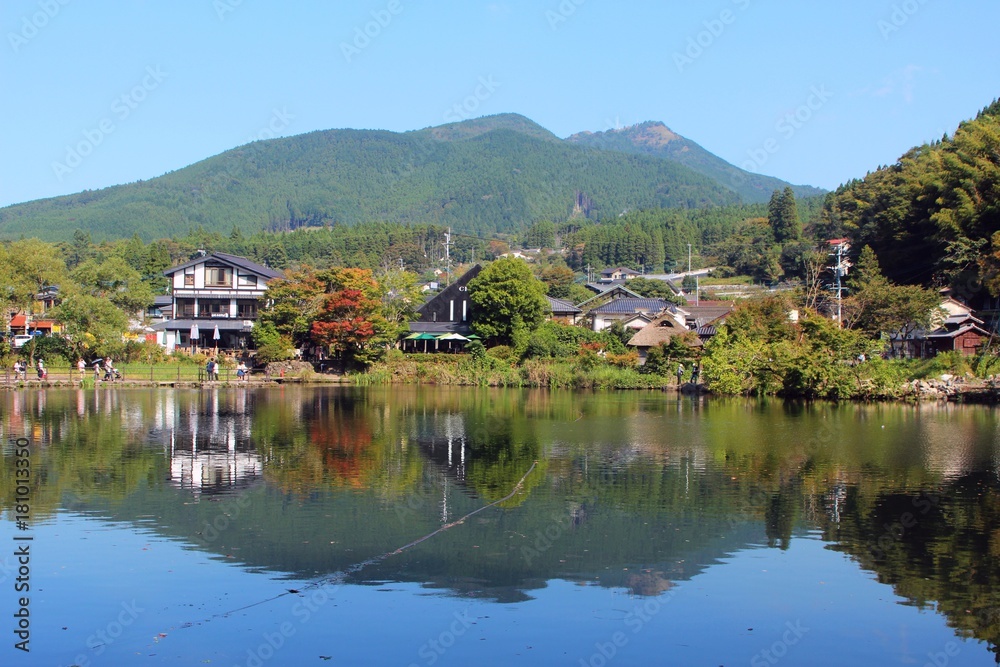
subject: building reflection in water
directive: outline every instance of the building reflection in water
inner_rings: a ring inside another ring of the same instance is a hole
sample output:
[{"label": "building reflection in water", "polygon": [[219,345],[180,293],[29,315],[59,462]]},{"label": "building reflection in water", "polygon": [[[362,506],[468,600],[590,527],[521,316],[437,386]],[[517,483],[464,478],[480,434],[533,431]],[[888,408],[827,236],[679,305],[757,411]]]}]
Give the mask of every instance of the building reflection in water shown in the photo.
[{"label": "building reflection in water", "polygon": [[227,494],[251,486],[262,479],[263,461],[251,442],[251,411],[248,407],[248,391],[244,389],[222,393],[217,389],[202,391],[197,400],[185,401],[180,409],[176,404],[176,392],[168,392],[159,397],[154,412],[155,431],[159,433],[170,461],[170,483],[195,494]]}]

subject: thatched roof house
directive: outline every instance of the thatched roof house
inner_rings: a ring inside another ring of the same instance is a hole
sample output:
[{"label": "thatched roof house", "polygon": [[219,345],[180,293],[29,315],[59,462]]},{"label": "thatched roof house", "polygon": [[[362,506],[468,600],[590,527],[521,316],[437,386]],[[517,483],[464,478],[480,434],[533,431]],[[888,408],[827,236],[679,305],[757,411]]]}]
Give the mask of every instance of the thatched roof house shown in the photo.
[{"label": "thatched roof house", "polygon": [[[628,345],[638,351],[640,358],[640,363],[645,363],[649,349],[670,341],[673,337],[685,334],[690,331],[679,319],[678,315],[669,311],[661,314],[644,327],[629,340]],[[703,343],[700,338],[693,337],[688,344],[694,347],[701,347]]]}]

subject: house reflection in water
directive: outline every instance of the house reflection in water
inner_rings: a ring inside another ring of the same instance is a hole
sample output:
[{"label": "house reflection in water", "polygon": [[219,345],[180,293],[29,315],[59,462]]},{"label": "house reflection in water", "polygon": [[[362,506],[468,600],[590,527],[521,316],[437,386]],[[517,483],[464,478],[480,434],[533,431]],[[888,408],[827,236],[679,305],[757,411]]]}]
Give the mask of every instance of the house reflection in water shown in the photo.
[{"label": "house reflection in water", "polygon": [[186,402],[182,408],[176,408],[174,393],[167,393],[156,406],[155,417],[156,427],[165,439],[164,446],[170,458],[170,483],[195,494],[228,494],[247,488],[262,479],[263,461],[251,442],[251,415],[247,405],[248,391],[225,392],[221,399],[219,390],[210,390],[203,393],[201,400]]}]

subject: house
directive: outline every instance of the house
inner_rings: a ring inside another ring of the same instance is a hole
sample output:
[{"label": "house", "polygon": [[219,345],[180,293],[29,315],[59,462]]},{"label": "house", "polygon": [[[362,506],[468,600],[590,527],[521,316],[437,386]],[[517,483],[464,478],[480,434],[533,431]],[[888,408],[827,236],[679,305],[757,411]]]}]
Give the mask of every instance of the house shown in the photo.
[{"label": "house", "polygon": [[546,296],[550,312],[550,320],[565,324],[574,325],[577,323],[579,317],[583,314],[582,310],[568,301]]},{"label": "house", "polygon": [[931,356],[948,351],[957,351],[964,356],[975,356],[991,337],[991,333],[982,327],[983,321],[973,316],[969,313],[960,313],[946,318],[940,326],[924,336],[926,342],[925,353]]},{"label": "house", "polygon": [[154,297],[154,303],[146,309],[145,316],[148,320],[155,321],[163,321],[171,318],[172,314],[173,298],[171,295],[159,295]]},{"label": "house", "polygon": [[677,312],[676,306],[662,299],[649,299],[640,297],[638,298],[622,298],[614,299],[588,312],[593,319],[592,327],[593,331],[600,331],[610,326],[614,321],[620,321],[624,326],[637,329],[641,329],[664,311]]},{"label": "house", "polygon": [[12,315],[10,322],[10,330],[12,334],[19,334],[50,335],[61,332],[61,327],[59,323],[51,319],[43,319],[30,316],[23,313]]},{"label": "house", "polygon": [[735,306],[734,302],[701,300],[696,303],[689,302],[688,304],[678,307],[678,311],[684,316],[685,326],[689,329],[695,330],[710,323],[719,323],[734,310]]},{"label": "house", "polygon": [[152,326],[157,335],[157,341],[171,352],[178,347],[216,347],[224,349],[245,349],[251,347],[250,334],[268,282],[284,274],[243,257],[217,252],[203,255],[163,272],[170,284],[170,318]]},{"label": "house", "polygon": [[[667,311],[652,320],[632,337],[627,344],[631,348],[635,348],[639,352],[640,365],[645,363],[649,350],[662,344],[669,342],[672,338],[686,334],[690,331],[684,324],[680,313]],[[688,344],[694,347],[701,347],[703,343],[699,336],[698,338],[692,338]]]},{"label": "house", "polygon": [[618,281],[625,281],[630,280],[641,275],[641,273],[626,267],[606,268],[601,273],[600,283],[610,283]]},{"label": "house", "polygon": [[451,284],[426,302],[418,309],[419,319],[409,323],[409,332],[416,333],[444,334],[449,333],[467,334],[471,332],[471,303],[468,290],[468,283],[481,273],[482,267],[477,264]]},{"label": "house", "polygon": [[35,295],[32,311],[36,313],[44,313],[57,305],[62,301],[59,295],[59,290],[58,286],[47,286]]}]

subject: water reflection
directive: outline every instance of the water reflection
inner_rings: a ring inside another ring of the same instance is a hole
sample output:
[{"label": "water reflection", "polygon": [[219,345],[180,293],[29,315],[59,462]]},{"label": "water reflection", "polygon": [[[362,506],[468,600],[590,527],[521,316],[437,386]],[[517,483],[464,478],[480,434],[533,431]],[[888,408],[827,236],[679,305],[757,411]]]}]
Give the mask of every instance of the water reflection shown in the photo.
[{"label": "water reflection", "polygon": [[[9,392],[2,397],[4,438],[28,434],[37,445],[35,512],[42,516],[66,509],[151,527],[160,534],[247,567],[303,578],[326,576],[391,551],[508,494],[536,461],[520,492],[493,511],[481,513],[415,548],[350,576],[355,583],[410,581],[446,593],[510,602],[524,601],[556,579],[656,597],[746,548],[789,549],[812,530],[916,606],[938,609],[960,633],[997,644],[1000,632],[1000,445],[997,416],[992,410],[939,405],[906,406],[814,405],[740,401],[665,401],[657,394],[586,395],[551,392],[412,388],[239,390],[65,391]],[[9,516],[14,480],[5,448],[1,495]]]}]

